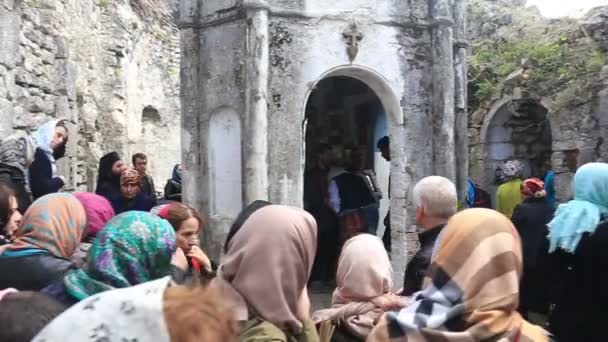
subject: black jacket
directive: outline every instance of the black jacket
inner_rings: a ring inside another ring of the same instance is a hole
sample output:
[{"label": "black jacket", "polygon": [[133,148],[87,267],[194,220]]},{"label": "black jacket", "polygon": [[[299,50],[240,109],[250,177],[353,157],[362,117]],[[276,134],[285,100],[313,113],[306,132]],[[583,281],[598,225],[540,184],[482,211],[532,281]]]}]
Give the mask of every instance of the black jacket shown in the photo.
[{"label": "black jacket", "polygon": [[544,285],[543,270],[548,269],[548,243],[547,236],[549,232],[547,224],[551,221],[554,211],[552,207],[547,203],[546,199],[536,199],[532,198],[526,200],[515,208],[511,219],[517,230],[521,238],[523,254],[523,262],[524,270],[520,285],[520,310],[525,316],[529,310],[542,313],[547,313],[549,302],[549,294]]},{"label": "black jacket", "polygon": [[517,230],[522,240],[523,257],[524,269],[529,268],[535,268],[539,259],[543,257],[545,241],[548,234],[548,224],[552,219],[554,212],[553,208],[547,203],[546,199],[538,199],[533,198],[525,200],[515,208],[511,219]]},{"label": "black jacket", "polygon": [[70,261],[64,259],[55,257],[49,254],[39,254],[13,258],[0,258],[0,289],[12,287],[21,290],[38,291],[46,287],[52,283],[61,279],[70,269],[75,268]]},{"label": "black jacket", "polygon": [[34,200],[47,194],[58,192],[63,187],[64,183],[62,179],[58,177],[52,177],[52,164],[46,153],[42,149],[38,148],[36,150],[34,162],[29,166],[29,174],[30,186]]},{"label": "black jacket", "polygon": [[409,262],[406,269],[404,280],[402,295],[409,296],[421,290],[423,281],[429,266],[435,242],[440,233],[445,225],[442,225],[435,228],[423,232],[419,234],[419,238],[421,246],[419,250]]},{"label": "black jacket", "polygon": [[164,189],[164,199],[169,200],[181,202],[182,198],[182,184],[175,181],[171,179],[169,179],[166,184],[166,185]]},{"label": "black jacket", "polygon": [[555,335],[555,339],[560,342],[581,341],[606,341],[606,310],[608,303],[608,221],[602,221],[593,235],[585,234],[578,245],[574,254],[567,253],[561,250],[551,254],[550,258],[552,267],[550,276],[546,277],[547,281],[546,288],[552,290],[552,302],[554,306],[549,321],[549,330]]},{"label": "black jacket", "polygon": [[32,202],[31,197],[26,188],[26,180],[25,175],[22,171],[15,167],[3,164],[0,164],[0,181],[6,182],[12,184],[16,192],[17,199],[18,203],[18,211],[23,215]]}]

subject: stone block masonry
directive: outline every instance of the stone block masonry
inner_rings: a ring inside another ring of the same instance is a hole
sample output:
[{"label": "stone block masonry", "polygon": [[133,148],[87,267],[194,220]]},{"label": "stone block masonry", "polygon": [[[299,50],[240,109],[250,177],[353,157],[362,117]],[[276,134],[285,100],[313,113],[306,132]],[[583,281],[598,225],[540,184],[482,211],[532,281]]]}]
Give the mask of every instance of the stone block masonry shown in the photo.
[{"label": "stone block masonry", "polygon": [[[59,161],[59,171],[67,180],[66,190],[94,190],[98,158],[108,151],[116,150],[130,163],[131,153],[144,152],[150,156],[150,167],[159,191],[170,176],[173,165],[180,161],[179,38],[173,15],[176,1],[119,1],[13,0],[0,2],[0,137],[4,137],[16,130],[33,130],[41,123],[52,118],[64,118],[72,121],[67,157]],[[152,109],[157,115],[147,115]]]}]

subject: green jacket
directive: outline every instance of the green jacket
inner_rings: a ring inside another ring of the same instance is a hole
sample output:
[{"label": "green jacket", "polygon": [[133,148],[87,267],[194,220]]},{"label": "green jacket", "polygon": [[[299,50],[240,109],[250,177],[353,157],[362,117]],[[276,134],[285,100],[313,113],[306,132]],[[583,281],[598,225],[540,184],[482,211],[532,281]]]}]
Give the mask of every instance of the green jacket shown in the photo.
[{"label": "green jacket", "polygon": [[240,342],[319,342],[319,337],[315,326],[312,320],[310,319],[303,321],[304,326],[301,334],[297,335],[289,335],[275,325],[270,322],[262,320],[258,318],[255,318],[248,321],[243,324],[240,338]]}]

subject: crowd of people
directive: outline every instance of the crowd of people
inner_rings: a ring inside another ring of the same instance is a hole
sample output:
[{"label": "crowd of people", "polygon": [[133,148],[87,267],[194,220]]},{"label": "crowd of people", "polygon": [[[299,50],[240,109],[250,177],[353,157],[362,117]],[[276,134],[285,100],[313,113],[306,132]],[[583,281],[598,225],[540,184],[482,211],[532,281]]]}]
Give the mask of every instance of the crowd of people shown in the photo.
[{"label": "crowd of people", "polygon": [[[200,247],[199,238],[209,226],[197,210],[180,202],[181,168],[176,165],[164,199],[158,200],[151,177],[147,174],[147,157],[142,154],[133,155],[133,168],[126,167],[117,152],[108,153],[100,161],[96,193],[59,193],[63,181],[56,173],[55,161],[68,138],[68,131],[60,121],[45,125],[33,137],[22,133],[2,140],[0,148],[0,204],[0,341],[176,341],[282,341],[286,342],[395,341],[602,341],[602,309],[607,300],[608,276],[602,271],[608,259],[608,164],[590,163],[579,168],[573,182],[574,198],[555,210],[542,180],[534,178],[517,181],[520,201],[508,209],[511,216],[488,208],[459,209],[456,187],[450,180],[439,176],[425,177],[414,186],[412,198],[422,246],[406,267],[403,286],[395,284],[387,246],[370,225],[379,221],[378,214],[370,213],[379,196],[373,175],[362,169],[361,153],[354,152],[349,168],[329,178],[322,171],[331,172],[321,160],[311,175],[316,186],[324,186],[327,191],[306,204],[311,211],[255,200],[238,215],[227,234],[220,263],[210,259]],[[334,287],[330,307],[313,311],[308,291],[321,258],[327,258],[326,223],[336,219],[339,230],[332,238],[340,242],[335,264],[325,264],[321,272],[330,273]],[[351,189],[371,191],[364,196]]]}]

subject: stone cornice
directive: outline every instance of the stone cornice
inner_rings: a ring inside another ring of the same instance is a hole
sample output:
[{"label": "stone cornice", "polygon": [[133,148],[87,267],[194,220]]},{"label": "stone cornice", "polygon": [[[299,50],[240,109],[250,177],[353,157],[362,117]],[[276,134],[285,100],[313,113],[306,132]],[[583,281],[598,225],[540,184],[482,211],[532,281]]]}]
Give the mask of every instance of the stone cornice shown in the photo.
[{"label": "stone cornice", "polygon": [[177,24],[180,29],[204,29],[219,26],[234,21],[245,20],[247,11],[256,10],[264,10],[268,11],[270,16],[276,18],[280,18],[317,21],[322,20],[328,20],[346,22],[351,22],[353,17],[360,19],[363,22],[376,25],[400,27],[405,28],[423,28],[450,27],[454,26],[454,20],[448,17],[428,18],[423,18],[400,16],[370,17],[363,16],[357,17],[356,14],[348,12],[316,12],[293,10],[288,10],[271,6],[264,1],[258,0],[251,0],[242,2],[240,5],[231,7],[200,18],[197,22],[187,22],[179,21]]}]

